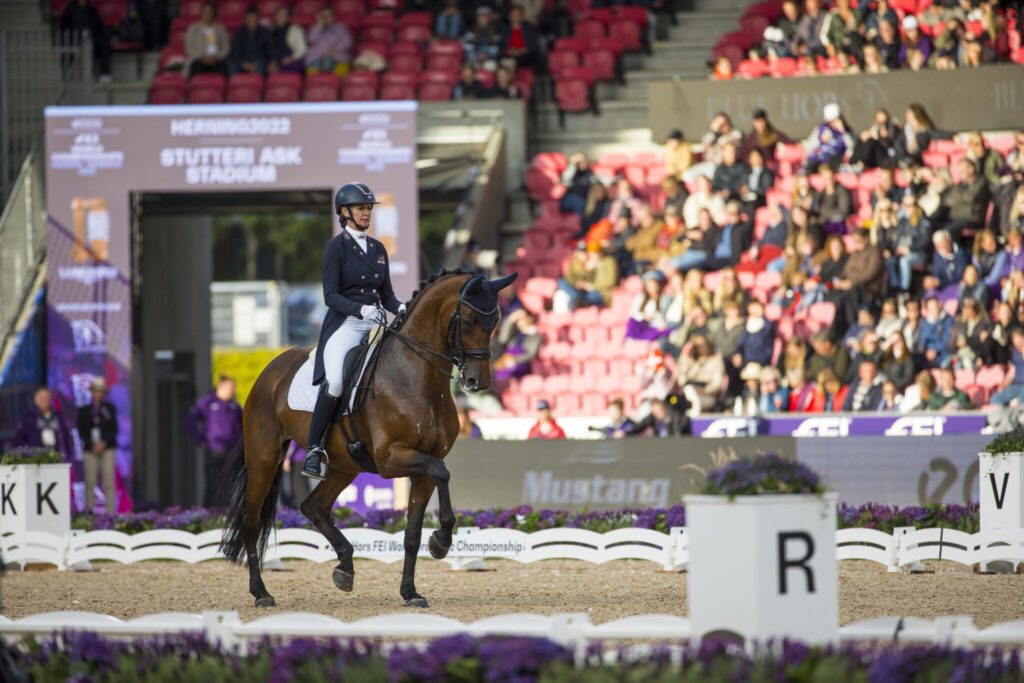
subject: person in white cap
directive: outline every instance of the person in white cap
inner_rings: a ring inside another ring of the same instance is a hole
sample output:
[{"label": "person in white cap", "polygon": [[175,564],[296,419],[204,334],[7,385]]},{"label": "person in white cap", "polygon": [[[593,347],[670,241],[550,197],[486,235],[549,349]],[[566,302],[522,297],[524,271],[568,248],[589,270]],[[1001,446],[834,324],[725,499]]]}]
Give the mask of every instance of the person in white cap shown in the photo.
[{"label": "person in white cap", "polygon": [[823,106],[823,121],[804,143],[804,149],[810,150],[805,162],[805,167],[813,172],[821,163],[831,163],[837,166],[842,163],[845,157],[852,149],[855,142],[850,127],[843,118],[840,107],[837,103],[830,103]]},{"label": "person in white cap", "polygon": [[105,509],[107,516],[116,513],[117,490],[116,485],[115,452],[118,429],[116,410],[113,404],[104,399],[109,389],[104,378],[98,377],[91,382],[90,390],[92,399],[91,403],[78,408],[77,419],[77,426],[83,449],[83,464],[85,484],[85,512],[92,514],[95,502],[95,492],[98,474],[102,474],[101,480],[105,501]]},{"label": "person in white cap", "polygon": [[932,53],[932,44],[930,38],[920,30],[919,23],[916,17],[912,15],[907,15],[902,22],[903,35],[902,44],[900,51],[900,62],[901,66],[906,66],[908,59],[908,52],[915,49],[920,52],[923,60],[926,64]]}]

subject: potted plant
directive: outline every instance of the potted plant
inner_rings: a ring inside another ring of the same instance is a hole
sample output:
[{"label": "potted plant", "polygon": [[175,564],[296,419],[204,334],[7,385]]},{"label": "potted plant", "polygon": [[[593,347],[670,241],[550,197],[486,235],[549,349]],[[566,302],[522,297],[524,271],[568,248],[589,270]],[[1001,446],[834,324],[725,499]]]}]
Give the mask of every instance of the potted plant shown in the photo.
[{"label": "potted plant", "polygon": [[818,474],[802,463],[769,454],[735,461],[709,473],[699,494],[685,496],[687,518],[689,615],[695,638],[727,632],[751,642],[786,637],[817,643],[838,641],[838,600],[835,544],[837,493],[827,491]]},{"label": "potted plant", "polygon": [[48,448],[19,447],[4,453],[0,459],[0,534],[28,531],[40,531],[62,535],[70,531],[70,465],[63,463],[60,453]]},{"label": "potted plant", "polygon": [[[1024,529],[1024,427],[1019,427],[995,437],[979,455],[979,494],[981,531],[986,532],[1001,529]],[[1005,568],[1003,562],[996,561],[982,565],[982,571],[1013,570],[1012,563]]]}]

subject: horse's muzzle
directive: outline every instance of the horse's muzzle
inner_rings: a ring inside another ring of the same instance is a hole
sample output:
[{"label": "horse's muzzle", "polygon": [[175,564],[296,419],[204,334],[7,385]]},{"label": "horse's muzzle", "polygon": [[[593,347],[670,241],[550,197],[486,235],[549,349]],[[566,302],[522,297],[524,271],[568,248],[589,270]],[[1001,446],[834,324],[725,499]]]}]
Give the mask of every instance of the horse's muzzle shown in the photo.
[{"label": "horse's muzzle", "polygon": [[478,379],[474,377],[467,377],[463,376],[461,382],[464,389],[469,392],[478,392],[481,388],[480,383]]}]

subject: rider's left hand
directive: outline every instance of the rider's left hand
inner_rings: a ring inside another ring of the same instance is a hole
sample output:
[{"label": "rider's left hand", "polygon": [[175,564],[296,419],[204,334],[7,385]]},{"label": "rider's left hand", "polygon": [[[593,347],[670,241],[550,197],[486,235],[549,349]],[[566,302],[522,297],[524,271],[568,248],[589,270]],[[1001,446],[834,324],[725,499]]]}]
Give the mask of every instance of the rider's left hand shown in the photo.
[{"label": "rider's left hand", "polygon": [[407,308],[406,304],[404,303],[400,303],[397,313],[398,316],[404,316],[406,312]]}]

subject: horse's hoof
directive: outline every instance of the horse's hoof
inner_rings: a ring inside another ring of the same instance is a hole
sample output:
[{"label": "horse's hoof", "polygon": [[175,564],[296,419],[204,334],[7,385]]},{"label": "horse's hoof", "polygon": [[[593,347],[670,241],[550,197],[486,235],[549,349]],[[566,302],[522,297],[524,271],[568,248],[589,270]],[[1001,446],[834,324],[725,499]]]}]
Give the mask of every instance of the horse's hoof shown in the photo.
[{"label": "horse's hoof", "polygon": [[445,558],[449,552],[450,546],[444,546],[437,539],[436,532],[429,537],[428,544],[428,549],[432,557],[439,560]]},{"label": "horse's hoof", "polygon": [[275,599],[271,596],[261,598],[257,598],[255,602],[255,606],[259,608],[271,607],[275,607],[276,605]]},{"label": "horse's hoof", "polygon": [[333,572],[333,580],[336,586],[341,590],[345,592],[350,592],[353,590],[354,578],[354,573],[345,573],[340,567],[336,567]]},{"label": "horse's hoof", "polygon": [[419,596],[408,599],[404,606],[409,607],[424,608],[428,608],[429,606],[427,599]]}]

